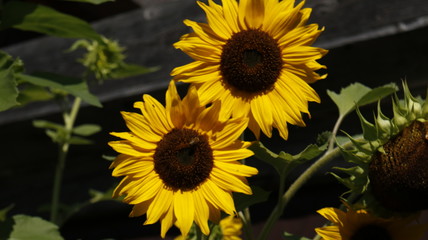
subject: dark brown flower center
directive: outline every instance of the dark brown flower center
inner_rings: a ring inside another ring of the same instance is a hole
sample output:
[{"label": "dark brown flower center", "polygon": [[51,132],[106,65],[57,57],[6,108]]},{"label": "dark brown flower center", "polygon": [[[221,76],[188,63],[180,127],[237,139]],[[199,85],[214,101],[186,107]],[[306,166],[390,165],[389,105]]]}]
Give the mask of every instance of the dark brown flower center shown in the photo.
[{"label": "dark brown flower center", "polygon": [[392,238],[389,232],[384,227],[376,225],[370,224],[363,226],[356,231],[350,238],[350,240],[392,240]]},{"label": "dark brown flower center", "polygon": [[220,70],[225,84],[238,90],[250,93],[264,93],[272,89],[280,74],[283,63],[280,49],[276,40],[263,31],[256,29],[252,29],[235,33],[227,42],[223,47],[221,58]]},{"label": "dark brown flower center", "polygon": [[372,192],[378,201],[385,207],[391,210],[400,211],[416,211],[428,208],[428,122],[423,123],[415,120],[412,124],[407,127],[399,134],[388,142],[383,147],[385,153],[377,152],[375,153],[369,166],[369,176]]},{"label": "dark brown flower center", "polygon": [[187,191],[194,190],[208,178],[213,167],[213,153],[208,141],[208,136],[199,134],[197,131],[189,129],[174,129],[164,136],[162,140],[159,142],[154,155],[154,169],[167,187],[174,191]]}]

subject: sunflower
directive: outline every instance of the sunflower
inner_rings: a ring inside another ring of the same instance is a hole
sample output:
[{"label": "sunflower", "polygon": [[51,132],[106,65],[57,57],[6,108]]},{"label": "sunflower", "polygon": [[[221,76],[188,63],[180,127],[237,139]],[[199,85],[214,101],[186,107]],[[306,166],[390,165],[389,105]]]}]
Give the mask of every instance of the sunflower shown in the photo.
[{"label": "sunflower", "polygon": [[313,71],[326,67],[315,62],[328,52],[323,49],[310,46],[324,29],[319,29],[317,24],[306,25],[311,12],[309,8],[302,9],[304,1],[294,7],[294,0],[239,0],[222,0],[222,6],[209,0],[207,5],[198,1],[199,6],[206,12],[208,24],[185,20],[184,24],[191,27],[194,32],[184,35],[174,46],[183,51],[196,61],[174,69],[171,73],[175,80],[194,84],[197,88],[202,106],[219,99],[223,104],[219,117],[226,119],[231,115],[236,116],[244,115],[250,119],[249,126],[258,139],[261,129],[266,136],[271,137],[273,127],[278,128],[281,138],[288,139],[287,123],[302,126],[306,125],[302,119],[302,112],[309,114],[308,101],[320,102],[319,95],[307,84],[326,78]]},{"label": "sunflower", "polygon": [[346,212],[335,208],[324,208],[317,211],[320,214],[327,219],[332,222],[332,225],[314,229],[324,240],[419,240],[428,229],[428,224],[411,224],[415,217],[401,218],[390,218],[386,219],[377,217],[364,210],[357,210],[357,211],[350,209]]},{"label": "sunflower", "polygon": [[141,110],[142,115],[137,113],[122,112],[123,117],[130,132],[116,132],[110,133],[124,140],[108,142],[110,146],[120,154],[111,165],[113,177],[125,176],[114,191],[114,197],[125,195],[124,202],[134,205],[130,216],[148,215],[144,224],[151,224],[161,221],[161,236],[164,237],[169,228],[174,224],[179,228],[183,236],[187,235],[194,221],[198,225],[204,234],[209,235],[208,219],[218,223],[220,216],[220,210],[232,215],[236,212],[231,192],[238,192],[246,194],[253,194],[245,178],[258,173],[257,169],[242,164],[237,161],[250,156],[254,154],[247,148],[251,143],[237,140],[246,127],[248,119],[242,118],[232,118],[221,122],[218,117],[221,103],[215,101],[210,107],[200,106],[196,88],[190,87],[187,96],[181,100],[177,92],[174,82],[172,80],[166,93],[166,108],[148,94],[143,96],[143,102],[136,102],[133,106]]},{"label": "sunflower", "polygon": [[240,236],[242,233],[241,229],[243,225],[242,220],[238,217],[230,215],[224,218],[220,221],[220,227],[222,234],[223,235],[222,240],[241,240]]},{"label": "sunflower", "polygon": [[364,205],[376,210],[378,214],[387,216],[400,214],[401,215],[410,214],[421,210],[428,209],[428,181],[428,99],[415,98],[410,92],[407,84],[403,81],[404,99],[400,100],[396,94],[393,103],[394,118],[390,119],[383,114],[379,103],[378,112],[374,124],[366,120],[359,111],[357,112],[363,127],[363,139],[350,138],[356,148],[349,150],[341,149],[346,160],[356,165],[347,169],[340,169],[349,174],[349,178],[343,179],[335,175],[337,179],[343,183],[355,194],[362,196],[361,201]]}]

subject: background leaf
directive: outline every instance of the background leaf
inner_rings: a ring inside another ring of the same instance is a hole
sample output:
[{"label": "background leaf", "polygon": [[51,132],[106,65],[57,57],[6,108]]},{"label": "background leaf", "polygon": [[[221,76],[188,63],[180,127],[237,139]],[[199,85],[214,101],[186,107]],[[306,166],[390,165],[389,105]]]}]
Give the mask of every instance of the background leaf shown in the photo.
[{"label": "background leaf", "polygon": [[337,106],[339,110],[340,115],[344,116],[354,110],[357,106],[361,106],[375,102],[397,91],[398,89],[397,85],[394,83],[387,84],[383,86],[372,89],[360,83],[354,83],[345,88],[342,88],[339,94],[329,90],[326,92]]},{"label": "background leaf", "polygon": [[284,232],[284,236],[285,240],[311,240],[311,239],[304,237],[298,236],[290,233]]},{"label": "background leaf", "polygon": [[234,192],[233,194],[233,198],[235,203],[235,207],[237,211],[240,211],[248,207],[257,203],[264,202],[268,199],[270,193],[266,191],[259,187],[252,185],[254,186],[250,186],[252,190],[253,194],[251,195],[247,195],[242,193],[238,193]]},{"label": "background leaf", "polygon": [[21,89],[20,88],[19,94],[17,99],[21,106],[35,101],[45,101],[53,99],[55,95],[48,91],[46,88],[30,84],[28,84],[28,85]]},{"label": "background leaf", "polygon": [[6,220],[7,214],[14,206],[14,204],[12,204],[2,209],[0,209],[0,222],[2,222]]},{"label": "background leaf", "polygon": [[134,64],[128,64],[124,63],[120,67],[116,69],[111,73],[111,77],[115,79],[119,79],[124,78],[135,76],[152,72],[156,71],[160,68],[158,67],[146,67]]},{"label": "background leaf", "polygon": [[101,41],[101,36],[96,32],[93,29],[88,23],[80,19],[70,15],[64,14],[44,5],[40,5],[29,2],[13,1],[9,1],[3,6],[0,26],[0,30],[12,27],[22,30],[31,31],[58,37],[69,38],[81,38],[90,39],[98,41]]},{"label": "background leaf", "polygon": [[84,124],[78,126],[73,129],[73,133],[77,135],[84,136],[89,136],[94,134],[100,131],[101,131],[101,127],[99,125],[93,124]]},{"label": "background leaf", "polygon": [[98,98],[90,93],[87,83],[82,79],[74,78],[55,74],[51,73],[42,73],[32,76],[23,74],[19,74],[19,80],[30,83],[35,85],[57,89],[64,91],[82,99],[84,101],[94,106],[102,107],[102,105]]},{"label": "background leaf", "polygon": [[114,0],[62,0],[64,1],[79,2],[88,3],[92,4],[97,5],[107,2],[114,2]]},{"label": "background leaf", "polygon": [[0,53],[0,112],[20,104],[17,99],[19,92],[17,86],[16,76],[15,73],[23,71],[23,64],[19,59],[15,60],[9,55],[1,50]]},{"label": "background leaf", "polygon": [[15,215],[13,218],[16,224],[13,226],[13,230],[10,236],[9,240],[63,240],[56,225],[52,223],[37,217],[28,216],[24,215]]}]

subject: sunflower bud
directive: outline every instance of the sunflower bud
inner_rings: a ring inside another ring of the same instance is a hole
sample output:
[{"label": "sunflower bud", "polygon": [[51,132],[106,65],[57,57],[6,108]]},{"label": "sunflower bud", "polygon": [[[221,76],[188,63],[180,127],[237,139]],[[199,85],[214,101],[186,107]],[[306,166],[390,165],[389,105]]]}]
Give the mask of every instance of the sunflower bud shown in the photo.
[{"label": "sunflower bud", "polygon": [[368,175],[370,180],[372,194],[384,207],[394,211],[416,211],[428,209],[428,122],[415,121],[408,126],[404,128],[400,133],[383,145],[383,152],[378,151],[374,154],[370,163]]}]

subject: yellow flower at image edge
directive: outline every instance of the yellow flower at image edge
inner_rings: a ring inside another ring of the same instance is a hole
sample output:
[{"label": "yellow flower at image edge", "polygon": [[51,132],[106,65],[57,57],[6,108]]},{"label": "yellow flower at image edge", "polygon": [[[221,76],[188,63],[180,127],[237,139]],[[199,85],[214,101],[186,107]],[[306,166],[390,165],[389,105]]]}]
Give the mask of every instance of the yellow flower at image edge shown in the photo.
[{"label": "yellow flower at image edge", "polygon": [[174,82],[172,80],[166,94],[166,103],[165,107],[149,95],[143,95],[144,102],[136,102],[134,107],[141,109],[142,115],[137,113],[122,112],[123,117],[130,132],[115,132],[111,134],[124,140],[108,142],[110,146],[120,154],[112,164],[113,176],[125,176],[114,192],[114,196],[126,195],[124,201],[135,206],[129,216],[139,216],[147,213],[146,225],[161,221],[161,236],[164,237],[169,228],[174,224],[180,229],[182,235],[186,236],[194,221],[199,226],[204,234],[209,235],[208,220],[219,222],[221,210],[232,216],[236,212],[231,192],[238,192],[246,194],[252,194],[251,189],[247,183],[246,178],[258,173],[257,169],[244,165],[237,161],[253,155],[250,150],[246,149],[251,143],[237,140],[246,127],[248,119],[242,118],[232,118],[225,121],[218,121],[220,103],[216,102],[207,108],[200,105],[196,89],[191,86],[186,97],[181,100],[177,92]]},{"label": "yellow flower at image edge", "polygon": [[241,240],[240,236],[242,233],[241,229],[243,225],[242,220],[238,217],[232,216],[228,216],[226,217],[220,221],[220,228],[223,236],[222,240]]},{"label": "yellow flower at image edge", "polygon": [[339,209],[333,208],[325,208],[318,210],[318,213],[333,223],[333,225],[314,229],[324,240],[368,240],[372,239],[381,240],[419,240],[428,229],[428,224],[411,224],[414,219],[413,217],[403,218],[391,218],[385,219],[374,216],[364,210],[356,210],[349,209],[348,212],[344,212]]},{"label": "yellow flower at image edge", "polygon": [[294,125],[304,126],[301,112],[309,114],[308,101],[320,102],[319,95],[307,84],[325,78],[314,71],[326,67],[315,62],[326,54],[327,50],[310,46],[324,29],[319,29],[317,24],[306,25],[311,12],[309,8],[302,9],[304,1],[296,6],[294,0],[239,0],[222,0],[222,6],[209,0],[207,5],[198,1],[199,6],[206,12],[208,24],[185,20],[184,23],[195,31],[185,35],[174,46],[183,51],[196,61],[174,69],[171,73],[175,80],[190,83],[197,87],[202,105],[221,99],[223,105],[220,111],[221,118],[226,119],[231,115],[236,116],[244,115],[250,118],[249,127],[258,138],[261,130],[270,138],[272,134],[272,127],[277,128],[282,138],[288,139],[287,122]]}]

